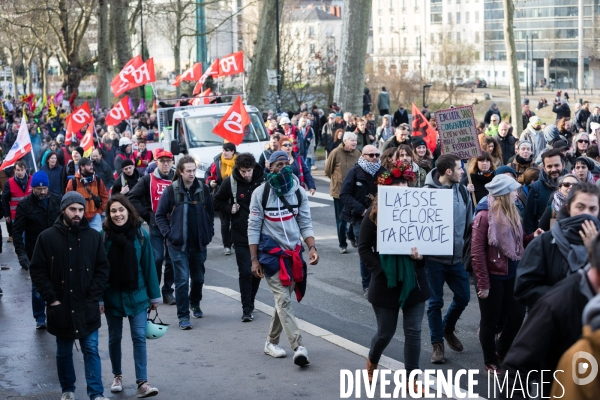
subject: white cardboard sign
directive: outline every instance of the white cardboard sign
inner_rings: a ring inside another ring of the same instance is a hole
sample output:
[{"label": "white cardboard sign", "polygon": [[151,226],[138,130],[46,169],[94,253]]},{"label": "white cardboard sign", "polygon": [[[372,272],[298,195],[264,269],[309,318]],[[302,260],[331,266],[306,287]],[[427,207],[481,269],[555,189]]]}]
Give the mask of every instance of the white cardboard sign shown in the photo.
[{"label": "white cardboard sign", "polygon": [[416,188],[392,186],[378,186],[377,234],[377,247],[380,254],[411,254],[411,249],[416,246],[420,255],[453,255],[453,234],[454,230],[453,217],[453,190],[445,189]]}]

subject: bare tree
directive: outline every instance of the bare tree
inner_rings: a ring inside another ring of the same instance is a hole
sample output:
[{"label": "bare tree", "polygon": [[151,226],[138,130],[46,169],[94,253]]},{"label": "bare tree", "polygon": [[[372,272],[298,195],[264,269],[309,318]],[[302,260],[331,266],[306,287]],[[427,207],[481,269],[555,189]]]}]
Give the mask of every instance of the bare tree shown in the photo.
[{"label": "bare tree", "polygon": [[506,51],[509,68],[510,96],[509,96],[511,103],[511,113],[513,124],[513,132],[519,133],[523,131],[522,121],[520,107],[521,96],[517,63],[516,49],[515,45],[513,28],[514,10],[514,5],[513,0],[503,0],[504,10],[504,19],[503,23],[504,27],[504,32]]},{"label": "bare tree", "polygon": [[98,0],[97,20],[98,34],[98,68],[97,91],[97,98],[101,107],[109,107],[111,95],[110,88],[110,83],[112,76],[112,67],[110,57],[111,49],[110,45],[109,24],[109,0]]},{"label": "bare tree", "polygon": [[365,65],[372,6],[372,0],[344,0],[344,6],[340,56],[338,60],[338,64],[334,95],[334,100],[346,110],[360,115],[362,111],[362,97],[365,73]]},{"label": "bare tree", "polygon": [[[132,16],[131,21],[129,18],[129,0],[111,0],[110,9],[111,28],[114,33],[114,41],[117,66],[119,71],[130,61],[133,56],[132,54],[131,37],[131,25],[136,15]],[[140,99],[140,92],[137,88],[126,92],[134,101]]]}]

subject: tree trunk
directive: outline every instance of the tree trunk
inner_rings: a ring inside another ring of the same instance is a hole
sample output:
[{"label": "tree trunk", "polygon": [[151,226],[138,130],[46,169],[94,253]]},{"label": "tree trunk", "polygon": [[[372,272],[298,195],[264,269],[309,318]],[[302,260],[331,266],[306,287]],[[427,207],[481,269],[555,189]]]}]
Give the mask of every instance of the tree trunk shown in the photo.
[{"label": "tree trunk", "polygon": [[[276,0],[263,0],[263,5],[260,15],[264,16],[260,19],[254,52],[251,62],[251,68],[247,87],[248,95],[248,103],[255,106],[259,109],[265,108],[269,86],[267,75],[267,69],[271,66],[276,48],[277,35],[279,34],[278,29],[273,18],[276,13]],[[279,9],[280,21],[283,8],[284,0],[279,0]]]},{"label": "tree trunk", "polygon": [[509,63],[509,71],[510,93],[509,97],[511,102],[511,114],[513,130],[513,134],[518,138],[523,130],[520,106],[520,101],[521,99],[519,78],[517,64],[517,60],[513,29],[514,9],[513,0],[503,0],[504,10],[504,31],[507,59]]},{"label": "tree trunk", "polygon": [[362,115],[362,97],[364,85],[365,67],[372,4],[372,0],[345,0],[340,53],[338,63],[334,93],[334,100],[346,111]]},{"label": "tree trunk", "polygon": [[[176,32],[175,35],[175,39],[173,48],[174,60],[175,74],[177,75],[181,73],[181,59],[180,61],[181,53],[182,27],[182,18],[181,1],[177,1],[177,12],[175,16],[175,22],[176,20],[175,28]],[[176,87],[176,96],[178,99],[181,94],[181,84]],[[207,68],[209,66],[203,66],[203,68]],[[189,95],[193,95],[190,92]]]},{"label": "tree trunk", "polygon": [[112,76],[112,66],[109,59],[110,49],[109,21],[108,16],[108,0],[99,0],[97,16],[98,30],[98,71],[97,96],[100,107],[109,109],[111,96],[110,83]]},{"label": "tree trunk", "polygon": [[[128,27],[129,26],[128,15],[128,0],[111,0],[111,6],[110,8],[112,24],[115,36],[115,50],[117,58],[117,65],[119,72],[132,57],[131,39]],[[127,92],[132,100],[140,100],[140,90],[136,88]]]},{"label": "tree trunk", "polygon": [[43,99],[47,99],[48,93],[48,86],[49,88],[48,81],[48,71],[49,59],[52,56],[44,53],[40,53],[41,77],[42,89],[42,93]]}]

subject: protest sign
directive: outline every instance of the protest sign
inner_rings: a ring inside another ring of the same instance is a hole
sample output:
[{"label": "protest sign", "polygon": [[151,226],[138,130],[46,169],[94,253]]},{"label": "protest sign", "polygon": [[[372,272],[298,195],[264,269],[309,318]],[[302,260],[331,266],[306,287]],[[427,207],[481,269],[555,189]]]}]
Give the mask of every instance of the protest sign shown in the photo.
[{"label": "protest sign", "polygon": [[378,186],[377,232],[377,247],[380,254],[411,254],[411,248],[416,247],[421,255],[453,255],[453,190],[388,186]]},{"label": "protest sign", "polygon": [[435,114],[436,124],[439,131],[442,154],[455,154],[464,160],[479,156],[481,152],[472,106],[463,106],[449,109],[436,111]]}]

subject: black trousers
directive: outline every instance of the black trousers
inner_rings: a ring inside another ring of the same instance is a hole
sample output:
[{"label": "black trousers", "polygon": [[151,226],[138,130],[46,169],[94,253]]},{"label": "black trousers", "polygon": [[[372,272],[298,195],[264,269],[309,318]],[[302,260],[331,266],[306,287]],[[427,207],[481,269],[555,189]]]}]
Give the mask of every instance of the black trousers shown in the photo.
[{"label": "black trousers", "polygon": [[248,314],[252,313],[254,309],[254,305],[255,297],[259,287],[261,279],[254,276],[251,271],[252,262],[251,261],[251,256],[249,246],[236,244],[235,249],[236,261],[238,266],[239,278],[239,283],[243,313]]},{"label": "black trousers", "polygon": [[232,247],[231,230],[231,214],[226,212],[220,212],[221,227],[221,231],[223,246],[230,248]]},{"label": "black trousers", "polygon": [[[504,357],[508,351],[521,327],[525,316],[525,307],[515,300],[514,295],[514,291],[515,279],[505,280],[490,278],[490,289],[488,297],[485,299],[478,298],[481,316],[480,321],[480,328],[479,339],[483,351],[484,361],[486,365],[492,364],[499,365],[499,363],[496,353],[502,357]],[[497,326],[502,316],[506,317],[502,332],[497,342],[495,338],[497,330]]]}]

